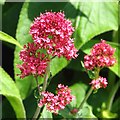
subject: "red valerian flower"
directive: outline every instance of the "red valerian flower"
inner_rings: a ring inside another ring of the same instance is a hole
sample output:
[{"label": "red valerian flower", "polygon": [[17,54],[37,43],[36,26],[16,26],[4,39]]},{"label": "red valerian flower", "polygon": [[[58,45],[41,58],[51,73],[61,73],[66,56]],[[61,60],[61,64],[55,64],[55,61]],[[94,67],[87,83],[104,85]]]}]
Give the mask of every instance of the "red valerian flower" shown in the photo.
[{"label": "red valerian flower", "polygon": [[24,49],[20,51],[20,58],[23,62],[23,64],[21,65],[17,65],[17,66],[21,71],[20,77],[23,78],[27,76],[32,75],[35,77],[36,76],[43,76],[45,74],[46,68],[48,64],[49,60],[47,56],[47,55],[42,53],[42,55],[39,51],[39,47],[40,48],[37,44],[33,43],[29,43],[26,45],[24,45]]},{"label": "red valerian flower", "polygon": [[42,92],[42,95],[43,97],[40,101],[38,105],[40,107],[41,107],[45,104],[47,109],[52,112],[56,114],[57,114],[60,109],[64,109],[67,104],[68,104],[73,100],[74,96],[71,95],[71,90],[67,87],[69,86],[66,86],[59,84],[57,90],[57,95],[52,94],[54,93],[46,92]]},{"label": "red valerian flower", "polygon": [[35,19],[33,23],[30,28],[30,34],[31,34],[33,39],[35,43],[40,45],[42,48],[47,49],[48,54],[51,54],[52,56],[56,56],[60,57],[63,56],[68,60],[70,60],[72,58],[76,58],[77,56],[76,51],[77,53],[77,49],[74,47],[73,40],[72,38],[71,40],[71,36],[73,33],[74,29],[70,20],[66,19],[64,13],[60,12],[45,12],[47,13],[40,14],[40,16],[36,18]]},{"label": "red valerian flower", "polygon": [[113,66],[116,62],[116,60],[113,55],[114,55],[115,49],[113,48],[108,44],[107,44],[105,40],[101,40],[101,42],[99,43],[94,45],[91,51],[91,54],[89,55],[85,55],[84,60],[84,64],[86,69],[91,70],[92,70],[96,67],[102,68],[103,67],[108,67]]},{"label": "red valerian flower", "polygon": [[97,56],[101,55],[108,56],[113,56],[113,55],[115,51],[114,47],[113,49],[109,44],[107,44],[105,40],[101,40],[101,42],[94,45],[91,51],[91,54]]},{"label": "red valerian flower", "polygon": [[100,76],[99,77],[99,78],[92,80],[90,84],[92,85],[93,89],[96,89],[94,90],[101,88],[106,88],[108,83],[106,78],[104,78]]}]

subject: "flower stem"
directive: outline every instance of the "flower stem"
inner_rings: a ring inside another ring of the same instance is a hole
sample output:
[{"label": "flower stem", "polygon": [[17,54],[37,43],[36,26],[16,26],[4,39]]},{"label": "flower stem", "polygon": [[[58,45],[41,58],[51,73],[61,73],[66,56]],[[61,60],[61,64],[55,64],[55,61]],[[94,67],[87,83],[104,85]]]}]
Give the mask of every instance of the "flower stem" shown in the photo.
[{"label": "flower stem", "polygon": [[[82,108],[84,104],[92,93],[93,89],[92,87],[91,87],[83,100],[78,108],[78,110],[79,112]],[[96,68],[95,71],[95,78],[96,80],[99,76],[100,68]]]},{"label": "flower stem", "polygon": [[46,73],[44,79],[44,81],[42,89],[43,93],[46,89],[47,87],[47,81],[49,77],[50,71],[50,64],[49,62],[46,70]]},{"label": "flower stem", "polygon": [[[50,62],[49,62],[47,67],[46,70],[46,71],[43,84],[42,91],[43,92],[46,90],[47,86],[47,81],[49,77],[50,71]],[[37,108],[33,117],[33,120],[37,119],[39,114],[41,110],[41,109],[42,108],[37,106]],[[38,81],[36,79],[38,90],[39,94],[40,93],[39,84],[38,86]]]},{"label": "flower stem", "polygon": [[39,95],[40,95],[40,89],[38,81],[38,78],[36,76],[35,80],[36,78],[37,87]]},{"label": "flower stem", "polygon": [[91,87],[83,100],[79,107],[78,106],[78,111],[81,110],[84,104],[88,98],[91,94],[93,90],[93,88]]}]

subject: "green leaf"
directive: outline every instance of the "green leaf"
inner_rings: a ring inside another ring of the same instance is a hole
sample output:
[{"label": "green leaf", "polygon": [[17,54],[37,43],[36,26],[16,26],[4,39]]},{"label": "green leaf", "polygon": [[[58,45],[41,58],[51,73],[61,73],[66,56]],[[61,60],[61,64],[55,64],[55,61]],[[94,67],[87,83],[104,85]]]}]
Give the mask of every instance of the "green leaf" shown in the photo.
[{"label": "green leaf", "polygon": [[81,109],[77,114],[76,118],[92,118],[92,119],[97,117],[92,113],[92,107],[90,105],[86,104],[85,104],[83,108],[82,107],[82,111]]},{"label": "green leaf", "polygon": [[[14,54],[14,68],[16,84],[20,92],[22,99],[25,99],[31,92],[33,88],[33,84],[35,88],[36,85],[35,80],[32,76],[29,76],[23,79],[20,79],[20,77],[16,75],[19,74],[20,74],[20,72],[19,68],[16,67],[17,64],[21,64],[22,63],[19,58],[19,53],[21,49],[17,47],[16,48]],[[24,3],[24,4],[21,11],[18,24],[16,35],[16,37],[19,43],[23,46],[25,44],[27,44],[27,42],[31,42],[32,40],[30,35],[29,34],[29,29],[31,22],[28,18],[27,20],[27,16],[29,3],[25,2],[27,3]]]},{"label": "green leaf", "polygon": [[22,48],[22,47],[19,42],[12,37],[5,33],[1,31],[0,32],[0,40],[11,43],[21,48]]},{"label": "green leaf", "polygon": [[[111,108],[112,112],[117,112],[118,114],[120,111],[120,106],[119,108],[120,104],[120,97],[118,97],[115,101],[112,106],[112,110]],[[119,114],[118,115],[120,116]]]},{"label": "green leaf", "polygon": [[[0,90],[0,94],[4,95],[9,101],[13,108],[16,114],[16,117],[19,118],[26,118],[25,111],[22,101],[21,97],[19,93],[19,91],[11,77],[0,67],[0,85],[1,83]],[[1,87],[2,85],[2,89]]]},{"label": "green leaf", "polygon": [[[78,108],[81,103],[83,100],[86,94],[87,86],[85,84],[81,83],[76,83],[78,84],[74,84],[74,85],[70,87],[72,91],[72,95],[74,95],[76,99],[75,99],[69,104],[74,108]],[[83,106],[82,110],[81,110],[77,113],[76,118],[95,118],[95,117],[92,112],[92,107],[86,103],[83,105]]]},{"label": "green leaf", "polygon": [[50,70],[52,74],[52,76],[54,76],[66,66],[67,66],[68,62],[65,58],[61,57],[61,58],[56,57],[51,61],[50,66]]},{"label": "green leaf", "polygon": [[93,80],[94,78],[95,80],[95,72],[90,70],[88,71],[87,71],[89,78]]},{"label": "green leaf", "polygon": [[77,83],[73,85],[70,87],[70,88],[72,92],[71,94],[75,96],[75,98],[71,103],[72,107],[79,107],[80,104],[84,98],[86,93],[87,86],[85,84],[81,83]]},{"label": "green leaf", "polygon": [[47,119],[48,118],[52,118],[52,113],[46,109],[46,107],[45,105],[41,114],[41,117],[38,119],[40,120],[44,119],[43,120],[46,118]]},{"label": "green leaf", "polygon": [[[116,48],[115,54],[114,55],[117,61],[114,66],[108,68],[111,70],[119,77],[120,77],[120,72],[118,68],[119,68],[120,60],[119,61],[120,52],[119,54],[120,48],[120,44],[119,44],[112,42],[108,42],[107,40],[108,45],[109,44],[114,48]],[[95,44],[101,41],[96,40],[92,40],[90,41],[89,41],[81,47],[81,50],[87,54],[89,54],[91,49],[94,45]]]},{"label": "green leaf", "polygon": [[5,1],[6,0],[0,0],[0,4],[4,5]]},{"label": "green leaf", "polygon": [[59,110],[58,114],[65,118],[74,118],[74,117],[70,112],[70,107],[72,106],[68,105],[62,110]]},{"label": "green leaf", "polygon": [[[75,45],[78,49],[84,44],[95,36],[105,32],[108,31],[113,30],[117,30],[118,28],[118,2],[86,2],[78,2],[80,3],[76,5],[76,3],[72,2],[70,3],[78,10],[76,19],[74,25],[75,23],[75,28],[76,30],[74,35],[75,39]],[[103,14],[104,13],[106,14]]]},{"label": "green leaf", "polygon": [[7,117],[12,118],[16,118],[15,112],[14,112],[13,108],[10,103],[7,99],[8,98],[2,99],[1,105],[2,104],[0,107],[1,108],[2,108],[0,112],[1,112],[1,115],[2,119],[9,118]]}]

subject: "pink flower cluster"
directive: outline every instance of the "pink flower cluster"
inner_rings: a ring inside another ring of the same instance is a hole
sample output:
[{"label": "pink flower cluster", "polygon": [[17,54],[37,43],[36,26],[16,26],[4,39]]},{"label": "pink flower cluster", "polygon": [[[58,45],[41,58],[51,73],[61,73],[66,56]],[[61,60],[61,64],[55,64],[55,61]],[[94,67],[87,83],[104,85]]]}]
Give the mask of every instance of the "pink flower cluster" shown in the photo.
[{"label": "pink flower cluster", "polygon": [[69,86],[66,86],[59,84],[57,90],[57,95],[52,94],[54,93],[46,92],[42,92],[42,95],[43,97],[40,101],[38,105],[40,107],[42,107],[45,103],[47,108],[47,109],[52,112],[57,114],[58,110],[63,109],[64,109],[66,105],[70,103],[74,97],[74,96],[71,95],[71,90],[67,87]]},{"label": "pink flower cluster", "polygon": [[94,90],[101,88],[106,88],[108,83],[106,79],[107,78],[104,78],[100,76],[99,77],[99,78],[92,80],[90,84],[92,85],[93,89],[96,89]]},{"label": "pink flower cluster", "polygon": [[42,53],[42,54],[38,51],[40,47],[38,47],[40,46],[33,43],[29,43],[26,45],[24,45],[24,49],[22,50],[21,50],[20,54],[20,58],[23,62],[23,64],[21,65],[17,65],[20,70],[21,70],[21,74],[20,77],[23,78],[29,75],[38,76],[38,75],[42,76],[44,75],[46,70],[47,64],[49,61],[50,60],[46,57],[48,56],[46,55]]},{"label": "pink flower cluster", "polygon": [[74,40],[70,38],[74,30],[73,26],[72,28],[72,24],[70,20],[65,19],[65,17],[64,13],[58,12],[45,12],[47,13],[40,14],[40,16],[36,18],[35,19],[33,23],[30,28],[30,34],[31,34],[33,39],[35,43],[40,45],[43,49],[47,49],[48,54],[51,54],[52,56],[56,56],[60,57],[63,56],[68,60],[70,60],[72,58],[76,58],[77,56],[76,51],[77,53],[77,49],[74,46],[73,41]]},{"label": "pink flower cluster", "polygon": [[94,45],[91,51],[91,54],[90,55],[86,55],[84,58],[84,65],[86,69],[91,70],[92,70],[96,67],[102,68],[103,67],[109,67],[114,65],[116,61],[116,60],[113,55],[115,51],[114,47],[113,49],[109,44],[107,44],[105,40],[101,40],[101,42],[99,43]]},{"label": "pink flower cluster", "polygon": [[[20,77],[23,78],[26,76],[31,75],[35,76],[34,77],[39,75],[42,76],[45,74],[46,69],[48,61],[49,61],[48,56],[52,57],[56,56],[60,57],[62,56],[66,57],[67,60],[69,60],[72,58],[76,58],[77,56],[76,51],[77,53],[77,49],[74,46],[73,41],[74,40],[70,38],[74,30],[74,29],[72,26],[72,22],[64,18],[65,17],[64,13],[58,12],[59,13],[53,12],[47,12],[40,15],[40,16],[36,18],[30,28],[30,34],[31,34],[34,41],[33,43],[28,43],[28,45],[24,45],[24,49],[20,51],[20,58],[23,62],[23,64],[21,65],[17,65],[20,70],[21,70],[21,74]],[[39,52],[42,48],[43,49],[48,52],[46,54]]]}]

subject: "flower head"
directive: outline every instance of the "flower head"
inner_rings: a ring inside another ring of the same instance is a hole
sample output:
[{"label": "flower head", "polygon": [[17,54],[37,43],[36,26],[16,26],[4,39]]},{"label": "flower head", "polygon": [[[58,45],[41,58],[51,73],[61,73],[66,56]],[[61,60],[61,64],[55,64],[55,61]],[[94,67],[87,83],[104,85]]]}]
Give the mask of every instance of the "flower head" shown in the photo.
[{"label": "flower head", "polygon": [[90,84],[92,85],[93,89],[106,88],[108,83],[106,78],[104,78],[100,76],[99,77],[99,78],[92,80]]},{"label": "flower head", "polygon": [[74,40],[70,38],[74,30],[73,26],[72,28],[72,24],[70,20],[65,19],[65,17],[64,13],[60,12],[45,12],[47,13],[40,14],[40,16],[36,18],[35,19],[33,23],[30,28],[30,34],[31,34],[33,39],[35,43],[40,45],[42,48],[47,49],[48,54],[52,54],[50,55],[55,56],[61,57],[62,56],[66,57],[66,59],[70,60],[72,58],[76,58],[77,56],[76,51],[77,53],[77,49],[74,46],[73,41]]},{"label": "flower head", "polygon": [[39,51],[39,47],[40,48],[37,44],[33,43],[29,43],[26,45],[24,45],[24,49],[20,51],[20,58],[23,62],[23,64],[21,65],[17,65],[20,70],[21,70],[21,74],[20,77],[23,78],[29,75],[39,76],[43,76],[45,73],[47,65],[49,61],[48,57],[47,56],[47,55],[42,53],[42,55]]},{"label": "flower head", "polygon": [[114,47],[113,49],[109,44],[107,44],[105,40],[101,40],[101,43],[95,44],[92,49],[91,52],[91,54],[90,55],[86,55],[84,58],[84,64],[86,69],[91,70],[92,70],[96,67],[102,68],[103,67],[109,67],[114,65],[116,61],[116,60],[113,55],[115,51]]},{"label": "flower head", "polygon": [[103,55],[106,56],[113,56],[113,55],[115,51],[114,47],[113,49],[109,44],[107,44],[105,40],[101,40],[101,42],[94,45],[91,51],[91,54],[97,56]]},{"label": "flower head", "polygon": [[58,110],[63,109],[64,109],[66,105],[70,103],[74,97],[71,95],[71,93],[70,89],[66,86],[59,84],[57,90],[57,95],[52,94],[54,93],[46,92],[42,92],[42,95],[43,97],[40,101],[38,105],[40,107],[44,105],[45,103],[47,108],[47,109],[52,112],[57,114]]}]

